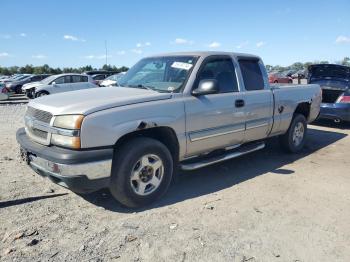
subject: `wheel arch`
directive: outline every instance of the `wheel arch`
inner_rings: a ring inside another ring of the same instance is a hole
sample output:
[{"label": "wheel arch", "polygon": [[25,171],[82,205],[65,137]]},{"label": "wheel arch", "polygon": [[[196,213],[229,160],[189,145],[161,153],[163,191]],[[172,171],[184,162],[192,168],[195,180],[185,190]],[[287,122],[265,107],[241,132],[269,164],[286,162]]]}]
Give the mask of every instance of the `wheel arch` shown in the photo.
[{"label": "wheel arch", "polygon": [[132,139],[138,137],[147,137],[152,138],[159,141],[165,145],[169,150],[173,158],[174,162],[178,162],[179,158],[179,143],[178,138],[175,132],[171,127],[165,126],[155,126],[149,127],[147,123],[142,121],[138,126],[137,130],[125,134],[119,138],[114,145],[116,149],[122,145],[126,143]]},{"label": "wheel arch", "polygon": [[43,90],[37,91],[35,92],[35,96],[36,98],[38,94],[41,93],[45,93],[49,95],[51,93],[45,89],[41,89]]},{"label": "wheel arch", "polygon": [[304,117],[308,120],[310,115],[311,105],[311,103],[307,102],[302,102],[300,103],[299,103],[294,111],[294,114],[292,115],[300,114],[304,115]]}]

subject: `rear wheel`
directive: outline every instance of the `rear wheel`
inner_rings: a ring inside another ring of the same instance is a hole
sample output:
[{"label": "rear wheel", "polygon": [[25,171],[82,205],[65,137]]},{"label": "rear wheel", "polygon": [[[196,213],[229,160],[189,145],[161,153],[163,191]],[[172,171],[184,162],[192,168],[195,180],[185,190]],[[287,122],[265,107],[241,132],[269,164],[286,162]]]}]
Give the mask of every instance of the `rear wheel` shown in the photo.
[{"label": "rear wheel", "polygon": [[280,143],[284,150],[291,153],[296,153],[300,151],[303,147],[305,143],[305,141],[307,130],[307,124],[305,116],[301,114],[296,114],[293,118],[290,126],[287,131],[284,135],[280,136]]},{"label": "rear wheel", "polygon": [[110,190],[115,199],[127,207],[139,207],[146,206],[162,196],[167,190],[172,179],[173,171],[173,159],[167,147],[157,140],[145,137],[139,137],[129,141],[117,149],[114,157],[111,177]]},{"label": "rear wheel", "polygon": [[278,80],[275,80],[274,83],[278,83]]}]

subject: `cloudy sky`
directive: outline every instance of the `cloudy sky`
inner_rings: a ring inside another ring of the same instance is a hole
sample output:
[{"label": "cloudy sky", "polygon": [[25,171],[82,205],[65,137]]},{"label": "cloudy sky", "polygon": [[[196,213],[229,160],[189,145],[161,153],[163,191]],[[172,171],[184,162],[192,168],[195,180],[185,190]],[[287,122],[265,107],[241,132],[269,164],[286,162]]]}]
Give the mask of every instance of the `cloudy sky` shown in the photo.
[{"label": "cloudy sky", "polygon": [[214,50],[253,53],[261,56],[267,64],[287,65],[297,61],[328,60],[332,62],[340,60],[345,56],[350,56],[350,0],[316,1],[305,1],[297,0],[291,1],[277,0],[256,1],[250,0],[242,1],[217,0],[213,1],[185,0],[162,1],[150,0],[109,1],[103,0],[94,3],[81,0],[39,1],[1,0],[0,6],[2,11],[0,33],[0,66],[23,65],[27,64],[40,65],[46,63],[52,66],[80,66],[90,64],[100,68],[105,62],[105,41],[107,42],[108,56],[108,63],[119,66],[123,65],[130,66],[142,57],[162,52],[201,50]]}]

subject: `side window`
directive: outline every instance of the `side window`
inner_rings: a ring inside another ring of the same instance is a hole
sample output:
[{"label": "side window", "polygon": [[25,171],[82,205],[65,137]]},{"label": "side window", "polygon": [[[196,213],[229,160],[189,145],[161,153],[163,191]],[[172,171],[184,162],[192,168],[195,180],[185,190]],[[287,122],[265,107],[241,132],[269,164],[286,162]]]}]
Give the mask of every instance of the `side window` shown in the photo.
[{"label": "side window", "polygon": [[260,68],[259,61],[257,60],[250,60],[248,59],[246,60],[242,59],[244,60],[239,60],[239,64],[241,69],[243,79],[246,91],[259,90],[263,90],[264,88],[264,82],[263,75]]},{"label": "side window", "polygon": [[81,82],[88,82],[88,77],[86,76],[81,76]]},{"label": "side window", "polygon": [[197,85],[201,80],[208,79],[216,79],[218,83],[219,87],[220,93],[234,92],[238,92],[238,87],[237,80],[234,67],[231,58],[215,58],[205,62],[205,64],[202,68],[197,78]]},{"label": "side window", "polygon": [[65,77],[60,77],[56,79],[52,82],[55,82],[57,84],[61,84],[65,83]]},{"label": "side window", "polygon": [[72,81],[73,83],[82,82],[82,77],[78,75],[73,75],[72,77]]},{"label": "side window", "polygon": [[61,77],[60,77],[54,80],[53,82],[57,83],[55,84],[60,84],[71,83],[71,76],[63,76]]},{"label": "side window", "polygon": [[40,81],[41,79],[41,77],[39,76],[35,76],[33,77],[32,77],[30,81],[35,82],[36,81]]},{"label": "side window", "polygon": [[72,81],[71,76],[65,76],[65,83],[72,83]]}]

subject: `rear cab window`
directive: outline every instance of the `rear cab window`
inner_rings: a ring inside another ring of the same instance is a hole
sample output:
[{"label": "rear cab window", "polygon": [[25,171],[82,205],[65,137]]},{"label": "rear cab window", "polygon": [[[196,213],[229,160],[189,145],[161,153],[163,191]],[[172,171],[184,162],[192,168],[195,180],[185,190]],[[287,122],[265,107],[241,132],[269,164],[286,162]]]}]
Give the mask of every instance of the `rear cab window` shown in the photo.
[{"label": "rear cab window", "polygon": [[264,75],[261,69],[260,62],[258,59],[248,59],[242,58],[244,59],[239,59],[239,64],[241,71],[244,84],[246,91],[264,90],[265,85],[264,76]]}]

